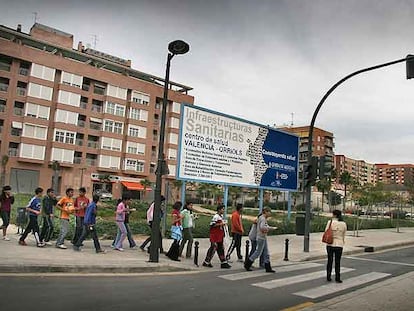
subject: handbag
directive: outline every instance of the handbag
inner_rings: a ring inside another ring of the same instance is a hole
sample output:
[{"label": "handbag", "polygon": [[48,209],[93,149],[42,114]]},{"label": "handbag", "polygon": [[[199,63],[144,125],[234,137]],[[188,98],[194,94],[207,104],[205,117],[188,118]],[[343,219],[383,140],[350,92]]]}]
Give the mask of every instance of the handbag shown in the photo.
[{"label": "handbag", "polygon": [[324,233],[322,237],[322,242],[328,244],[332,244],[333,242],[333,231],[331,227],[332,223],[332,221],[331,219],[329,226],[325,232]]}]

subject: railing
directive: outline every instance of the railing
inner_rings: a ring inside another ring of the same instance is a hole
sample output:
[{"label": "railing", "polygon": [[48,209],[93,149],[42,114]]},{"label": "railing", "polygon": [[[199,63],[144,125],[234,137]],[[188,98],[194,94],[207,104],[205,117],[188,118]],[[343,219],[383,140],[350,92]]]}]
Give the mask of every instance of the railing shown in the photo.
[{"label": "railing", "polygon": [[5,107],[7,106],[3,105],[0,105],[0,112],[5,112]]},{"label": "railing", "polygon": [[8,84],[0,83],[0,91],[7,92],[8,90],[9,85]]},{"label": "railing", "polygon": [[21,136],[22,132],[22,130],[20,129],[15,128],[11,128],[11,135],[14,136]]},{"label": "railing", "polygon": [[89,91],[90,87],[90,85],[83,84],[82,86],[82,90],[87,91]]},{"label": "railing", "polygon": [[90,159],[86,158],[86,162],[85,160],[86,165],[91,166],[96,166],[97,160],[95,159]]},{"label": "railing", "polygon": [[9,148],[8,155],[11,157],[17,157],[18,155],[18,148]]},{"label": "railing", "polygon": [[102,112],[102,106],[94,105],[92,105],[91,110],[93,111],[100,112],[98,113]]},{"label": "railing", "polygon": [[0,70],[5,71],[6,71],[10,72],[11,66],[12,65],[5,63],[1,63],[0,61]]},{"label": "railing", "polygon": [[80,104],[80,108],[85,109],[86,109],[87,105],[87,103],[86,102],[82,102],[81,100]]},{"label": "railing", "polygon": [[102,126],[103,125],[99,124],[90,123],[90,129],[96,130],[100,130],[98,131],[102,130]]},{"label": "railing", "polygon": [[82,160],[82,157],[74,157],[73,163],[76,164],[81,164]]},{"label": "railing", "polygon": [[105,89],[99,88],[95,86],[94,89],[93,93],[94,92],[96,94],[101,95],[105,95]]},{"label": "railing", "polygon": [[22,96],[26,96],[26,91],[27,91],[26,89],[21,87],[17,87],[17,95]]},{"label": "railing", "polygon": [[88,141],[87,145],[90,149],[91,148],[97,149],[98,147],[98,142],[90,141]]},{"label": "railing", "polygon": [[14,115],[21,116],[22,116],[24,112],[23,108],[14,107]]},{"label": "railing", "polygon": [[82,120],[78,120],[77,125],[80,127],[85,127],[86,121]]},{"label": "railing", "polygon": [[29,69],[25,68],[19,68],[19,74],[24,76],[28,76],[29,74]]},{"label": "railing", "polygon": [[79,146],[83,146],[83,139],[76,139],[75,142],[75,144]]}]

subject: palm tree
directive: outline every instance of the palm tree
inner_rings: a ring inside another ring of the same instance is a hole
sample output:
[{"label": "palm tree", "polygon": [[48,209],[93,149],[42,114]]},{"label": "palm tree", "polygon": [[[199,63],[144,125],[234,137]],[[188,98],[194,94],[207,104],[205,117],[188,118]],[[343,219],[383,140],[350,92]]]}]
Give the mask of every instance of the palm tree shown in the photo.
[{"label": "palm tree", "polygon": [[347,186],[351,184],[353,179],[351,175],[347,170],[340,175],[339,182],[340,184],[344,185],[344,195],[343,208],[343,212],[345,209],[345,207],[347,195]]}]

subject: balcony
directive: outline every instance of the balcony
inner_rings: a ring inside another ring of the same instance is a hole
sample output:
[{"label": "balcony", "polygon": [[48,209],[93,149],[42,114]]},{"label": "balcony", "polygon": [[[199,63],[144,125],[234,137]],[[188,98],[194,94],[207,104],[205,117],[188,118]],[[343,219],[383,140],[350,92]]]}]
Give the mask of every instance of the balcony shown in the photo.
[{"label": "balcony", "polygon": [[82,86],[82,90],[87,91],[89,91],[90,87],[90,85],[84,84]]},{"label": "balcony", "polygon": [[15,107],[14,108],[13,113],[15,114],[13,115],[19,116],[23,116],[24,112],[23,108]]},{"label": "balcony", "polygon": [[12,136],[16,136],[20,137],[22,133],[22,129],[15,128],[11,128],[11,134]]},{"label": "balcony", "polygon": [[84,120],[78,120],[77,125],[80,127],[84,128],[86,123],[86,121]]},{"label": "balcony", "polygon": [[79,146],[83,146],[83,139],[76,139],[75,141],[75,145]]},{"label": "balcony", "polygon": [[98,124],[96,123],[90,122],[90,129],[101,131],[102,129],[102,124]]},{"label": "balcony", "polygon": [[92,159],[86,158],[86,162],[85,160],[86,165],[91,166],[95,166],[97,165],[97,161],[96,159]]},{"label": "balcony", "polygon": [[81,100],[80,104],[80,108],[82,109],[86,109],[87,105],[87,102],[82,102]]},{"label": "balcony", "polygon": [[90,149],[91,148],[97,149],[98,147],[98,142],[92,141],[88,141],[87,145]]},{"label": "balcony", "polygon": [[9,91],[8,90],[9,85],[4,83],[0,83],[0,91],[5,92]]},{"label": "balcony", "polygon": [[18,155],[18,148],[9,148],[8,155],[11,157],[17,157]]},{"label": "balcony", "polygon": [[95,111],[96,112],[101,113],[103,109],[102,110],[102,106],[94,105],[92,103],[91,111]]},{"label": "balcony", "polygon": [[21,68],[23,67],[19,68],[19,74],[24,76],[28,76],[29,74],[29,69],[27,68]]},{"label": "balcony", "polygon": [[26,96],[27,91],[26,88],[18,87],[17,88],[17,92],[16,92],[18,96]]},{"label": "balcony", "polygon": [[10,72],[11,68],[11,65],[7,63],[1,62],[0,63],[0,69],[1,71],[5,71]]},{"label": "balcony", "polygon": [[0,113],[6,112],[5,111],[5,107],[7,106],[3,105],[0,105]]},{"label": "balcony", "polygon": [[76,164],[81,164],[82,162],[82,157],[74,157],[73,163]]}]

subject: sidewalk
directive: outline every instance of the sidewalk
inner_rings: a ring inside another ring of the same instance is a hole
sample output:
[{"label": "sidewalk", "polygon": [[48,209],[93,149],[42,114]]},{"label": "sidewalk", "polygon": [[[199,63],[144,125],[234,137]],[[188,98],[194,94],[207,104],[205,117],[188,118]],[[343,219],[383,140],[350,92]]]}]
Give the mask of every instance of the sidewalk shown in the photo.
[{"label": "sidewalk", "polygon": [[[213,259],[214,268],[207,269],[201,266],[210,244],[208,238],[196,239],[199,243],[199,268],[194,264],[194,260],[182,258],[180,262],[175,262],[168,259],[164,254],[160,254],[158,263],[148,263],[149,255],[138,248],[130,250],[124,242],[125,251],[121,252],[111,249],[110,246],[112,241],[106,240],[101,241],[101,245],[107,252],[103,254],[96,254],[91,240],[85,241],[81,252],[72,251],[70,241],[65,242],[69,249],[64,250],[49,246],[42,248],[37,248],[31,234],[26,241],[29,246],[19,246],[18,242],[17,227],[10,226],[8,232],[11,241],[0,240],[0,273],[31,273],[36,272],[40,273],[51,272],[74,273],[141,273],[187,271],[203,271],[220,270],[220,265],[216,255]],[[303,252],[304,237],[291,234],[287,235],[269,236],[268,240],[272,266],[276,267],[297,262],[318,259],[326,257],[325,245],[321,241],[322,233],[311,233],[309,252]],[[344,255],[364,252],[367,247],[372,247],[374,251],[401,246],[414,244],[414,228],[400,228],[400,234],[395,229],[368,230],[360,231],[358,237],[352,236],[352,230],[347,233]],[[289,246],[288,261],[284,261],[285,253],[285,239],[289,239]],[[163,248],[167,251],[173,240],[163,239]],[[243,237],[242,244],[242,253],[244,256],[247,237]],[[243,263],[233,261],[233,267],[239,269],[243,267]],[[136,240],[138,246],[145,237],[140,240]],[[234,253],[232,259],[237,258]]]}]

